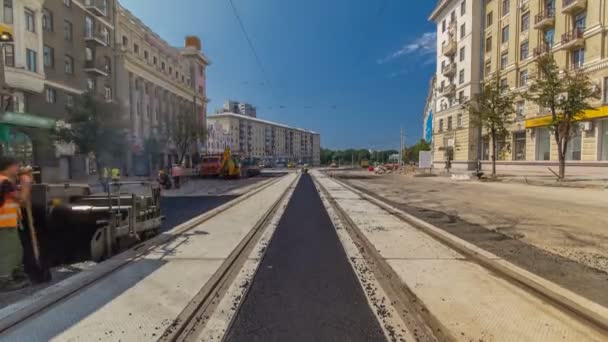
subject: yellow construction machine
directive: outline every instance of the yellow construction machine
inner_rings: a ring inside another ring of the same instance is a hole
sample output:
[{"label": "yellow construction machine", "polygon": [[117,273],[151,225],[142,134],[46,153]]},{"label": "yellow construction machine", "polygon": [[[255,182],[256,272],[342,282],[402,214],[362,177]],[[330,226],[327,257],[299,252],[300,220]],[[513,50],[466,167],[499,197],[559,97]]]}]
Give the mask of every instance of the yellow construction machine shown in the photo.
[{"label": "yellow construction machine", "polygon": [[241,175],[240,165],[232,153],[228,146],[224,151],[222,159],[221,164],[220,176],[224,178],[229,179],[239,178]]}]

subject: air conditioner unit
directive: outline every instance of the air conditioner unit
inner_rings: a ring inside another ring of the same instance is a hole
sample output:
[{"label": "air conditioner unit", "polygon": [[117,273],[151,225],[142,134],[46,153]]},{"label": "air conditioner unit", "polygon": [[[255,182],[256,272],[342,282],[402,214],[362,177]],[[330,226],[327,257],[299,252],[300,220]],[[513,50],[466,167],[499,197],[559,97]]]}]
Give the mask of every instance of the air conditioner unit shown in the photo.
[{"label": "air conditioner unit", "polygon": [[580,125],[582,129],[583,130],[587,132],[592,130],[593,129],[593,125],[591,121],[584,121],[586,122],[581,122]]}]

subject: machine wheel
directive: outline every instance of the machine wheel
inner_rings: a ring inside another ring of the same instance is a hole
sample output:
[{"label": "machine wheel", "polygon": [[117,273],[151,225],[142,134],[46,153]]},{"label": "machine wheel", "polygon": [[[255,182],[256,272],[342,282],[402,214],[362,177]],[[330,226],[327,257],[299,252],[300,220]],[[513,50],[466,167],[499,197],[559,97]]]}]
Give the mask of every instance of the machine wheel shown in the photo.
[{"label": "machine wheel", "polygon": [[97,229],[92,238],[90,243],[91,261],[99,262],[103,260],[106,254],[105,251],[105,236],[106,228],[102,227]]}]

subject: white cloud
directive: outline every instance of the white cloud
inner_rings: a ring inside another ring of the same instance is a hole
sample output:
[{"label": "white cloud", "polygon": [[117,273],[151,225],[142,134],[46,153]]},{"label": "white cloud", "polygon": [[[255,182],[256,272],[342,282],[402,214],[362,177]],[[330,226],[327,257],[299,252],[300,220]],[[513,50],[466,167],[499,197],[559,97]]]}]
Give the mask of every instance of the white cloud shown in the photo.
[{"label": "white cloud", "polygon": [[384,58],[377,60],[378,64],[383,64],[395,59],[406,55],[415,54],[419,55],[434,54],[436,51],[436,32],[427,32],[422,35],[411,42],[405,45],[397,51],[390,54]]}]

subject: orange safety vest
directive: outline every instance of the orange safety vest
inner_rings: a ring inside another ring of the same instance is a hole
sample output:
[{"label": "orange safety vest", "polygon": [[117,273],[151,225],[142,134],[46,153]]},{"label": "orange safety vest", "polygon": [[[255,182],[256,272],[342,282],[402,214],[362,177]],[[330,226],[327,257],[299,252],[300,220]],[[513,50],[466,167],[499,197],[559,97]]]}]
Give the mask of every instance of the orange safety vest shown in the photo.
[{"label": "orange safety vest", "polygon": [[[4,202],[0,209],[0,229],[7,228],[17,228],[20,216],[20,207],[19,203],[9,196],[5,196]],[[0,184],[7,180],[11,181],[6,176],[0,175]]]}]

